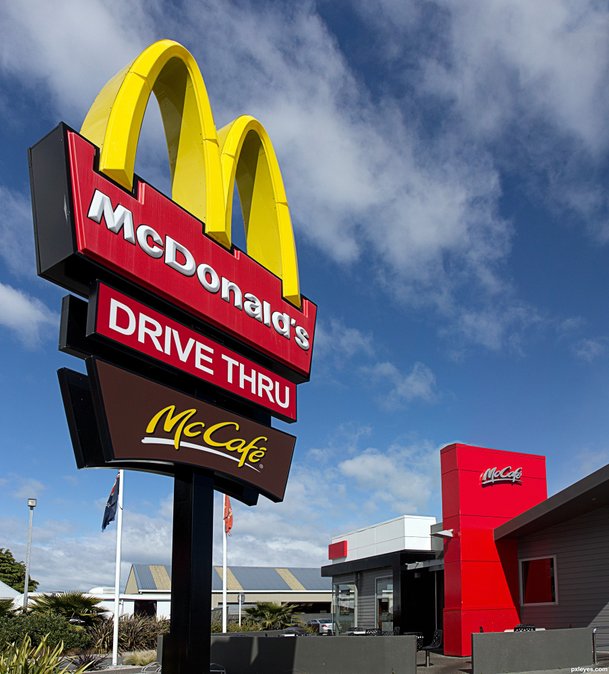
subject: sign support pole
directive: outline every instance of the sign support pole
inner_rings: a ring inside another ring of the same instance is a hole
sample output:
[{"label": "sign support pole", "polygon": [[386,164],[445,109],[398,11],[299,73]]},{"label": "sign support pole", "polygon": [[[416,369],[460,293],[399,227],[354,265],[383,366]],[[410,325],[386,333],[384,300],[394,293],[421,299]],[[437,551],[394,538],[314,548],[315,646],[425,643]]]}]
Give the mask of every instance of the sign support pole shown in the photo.
[{"label": "sign support pole", "polygon": [[119,632],[120,612],[120,589],[121,567],[122,543],[123,507],[124,483],[124,470],[120,468],[118,482],[116,546],[115,555],[115,577],[114,600],[114,612],[112,662],[112,666],[116,667],[118,663]]},{"label": "sign support pole", "polygon": [[211,474],[196,471],[184,466],[176,466],[174,482],[174,494],[171,593],[171,622],[170,633],[164,640],[163,647],[162,666],[164,674],[188,674],[208,672],[210,664],[212,574],[213,524],[213,478]]}]

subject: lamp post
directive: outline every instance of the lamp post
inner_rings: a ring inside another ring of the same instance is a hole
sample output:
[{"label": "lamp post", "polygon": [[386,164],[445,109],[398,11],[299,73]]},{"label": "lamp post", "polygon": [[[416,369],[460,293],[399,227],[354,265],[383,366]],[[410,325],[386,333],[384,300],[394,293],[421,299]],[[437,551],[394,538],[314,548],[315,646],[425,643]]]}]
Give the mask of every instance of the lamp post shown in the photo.
[{"label": "lamp post", "polygon": [[26,554],[24,589],[23,600],[23,608],[24,614],[27,610],[28,602],[28,590],[30,566],[33,520],[33,511],[37,504],[37,499],[33,498],[29,498],[27,502],[29,510],[29,517],[28,538]]}]

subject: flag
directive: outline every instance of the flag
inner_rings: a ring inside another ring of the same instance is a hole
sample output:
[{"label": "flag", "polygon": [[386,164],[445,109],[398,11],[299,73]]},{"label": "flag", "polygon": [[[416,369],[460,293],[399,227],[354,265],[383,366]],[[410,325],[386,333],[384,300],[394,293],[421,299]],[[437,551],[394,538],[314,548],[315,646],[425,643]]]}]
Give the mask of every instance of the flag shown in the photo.
[{"label": "flag", "polygon": [[224,515],[223,515],[225,534],[229,535],[233,525],[233,513],[229,497],[226,495],[224,495]]},{"label": "flag", "polygon": [[118,497],[120,473],[118,473],[106,504],[102,524],[102,531],[104,531],[108,524],[114,520],[116,515]]}]

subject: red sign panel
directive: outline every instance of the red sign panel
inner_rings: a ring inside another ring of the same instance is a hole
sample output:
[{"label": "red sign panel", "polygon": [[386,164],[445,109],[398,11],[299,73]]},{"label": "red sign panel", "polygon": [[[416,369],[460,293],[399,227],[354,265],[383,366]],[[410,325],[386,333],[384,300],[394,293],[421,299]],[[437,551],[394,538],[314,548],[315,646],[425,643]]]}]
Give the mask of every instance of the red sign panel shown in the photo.
[{"label": "red sign panel", "polygon": [[71,130],[68,135],[77,252],[119,275],[149,290],[260,351],[305,377],[309,377],[317,306],[303,297],[301,311],[282,298],[281,280],[237,248],[229,252],[204,234],[202,223],[144,181],[138,181],[135,197],[94,170],[95,147]]},{"label": "red sign panel", "polygon": [[344,541],[340,541],[333,543],[328,546],[328,560],[341,559],[347,557],[348,547],[348,541]]},{"label": "red sign panel", "polygon": [[102,433],[109,460],[141,462],[145,465],[156,462],[190,465],[215,472],[254,487],[274,501],[283,499],[295,443],[293,436],[257,423],[101,361],[93,360],[87,365],[97,388],[98,406],[104,427]]},{"label": "red sign panel", "polygon": [[196,377],[264,407],[282,418],[294,421],[296,417],[296,385],[201,334],[127,296],[112,288],[100,283],[96,295],[96,300],[91,306],[94,312],[93,329],[94,333]]}]

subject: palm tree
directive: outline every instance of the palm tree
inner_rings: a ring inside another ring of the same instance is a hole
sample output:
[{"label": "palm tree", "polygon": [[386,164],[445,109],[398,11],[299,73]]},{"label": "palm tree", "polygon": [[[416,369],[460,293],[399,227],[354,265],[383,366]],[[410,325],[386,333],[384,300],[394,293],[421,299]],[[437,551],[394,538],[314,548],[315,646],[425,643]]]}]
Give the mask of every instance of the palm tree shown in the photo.
[{"label": "palm tree", "polygon": [[64,617],[74,624],[84,626],[90,626],[96,623],[102,619],[103,610],[99,606],[101,600],[86,595],[80,592],[65,592],[54,594],[42,595],[33,600],[31,607],[32,612],[50,612]]},{"label": "palm tree", "polygon": [[245,612],[247,617],[256,624],[263,630],[278,629],[282,629],[293,624],[293,613],[296,607],[292,605],[283,604],[279,604],[271,602],[258,602],[255,607],[248,608]]}]

